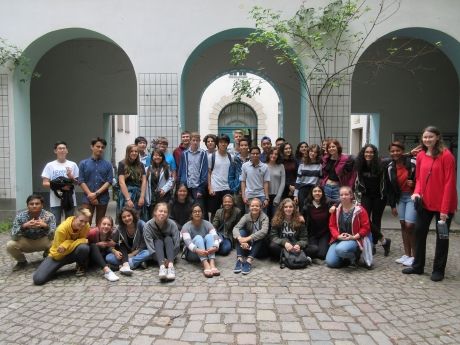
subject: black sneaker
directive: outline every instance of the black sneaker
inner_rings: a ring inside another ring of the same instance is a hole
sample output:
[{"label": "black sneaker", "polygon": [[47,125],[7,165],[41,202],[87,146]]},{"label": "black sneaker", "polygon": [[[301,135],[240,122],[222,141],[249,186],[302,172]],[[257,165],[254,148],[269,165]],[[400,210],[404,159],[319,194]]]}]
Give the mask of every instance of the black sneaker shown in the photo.
[{"label": "black sneaker", "polygon": [[26,261],[19,261],[21,262],[17,262],[15,266],[13,266],[12,271],[15,272],[13,271],[18,271],[26,268],[28,262]]},{"label": "black sneaker", "polygon": [[435,282],[442,281],[444,278],[444,274],[440,272],[434,271],[431,276],[431,280]]},{"label": "black sneaker", "polygon": [[384,250],[384,256],[388,256],[390,252],[391,243],[391,239],[387,238],[385,240],[385,244],[382,244],[382,246]]},{"label": "black sneaker", "polygon": [[415,274],[422,275],[424,273],[423,270],[417,270],[412,267],[409,267],[402,270],[403,275],[404,274]]}]

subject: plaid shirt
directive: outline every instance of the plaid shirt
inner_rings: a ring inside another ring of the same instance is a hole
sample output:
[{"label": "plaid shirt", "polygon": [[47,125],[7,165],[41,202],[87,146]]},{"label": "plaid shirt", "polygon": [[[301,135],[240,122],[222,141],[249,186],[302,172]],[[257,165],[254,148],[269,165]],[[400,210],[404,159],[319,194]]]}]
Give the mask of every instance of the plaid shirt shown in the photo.
[{"label": "plaid shirt", "polygon": [[12,229],[11,234],[13,240],[18,240],[21,236],[26,238],[35,240],[43,237],[47,236],[51,239],[53,238],[56,227],[56,223],[54,215],[46,210],[42,209],[39,218],[44,220],[48,224],[48,228],[37,228],[23,229],[22,225],[32,219],[34,218],[29,215],[28,210],[20,211],[16,216],[14,220]]}]

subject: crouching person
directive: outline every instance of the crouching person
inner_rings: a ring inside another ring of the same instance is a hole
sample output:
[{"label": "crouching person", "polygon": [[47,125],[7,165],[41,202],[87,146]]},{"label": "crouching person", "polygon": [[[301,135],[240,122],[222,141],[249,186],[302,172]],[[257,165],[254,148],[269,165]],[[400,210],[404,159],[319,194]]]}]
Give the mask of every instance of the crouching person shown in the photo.
[{"label": "crouching person", "polygon": [[180,250],[180,234],[177,226],[175,222],[168,218],[169,213],[167,204],[163,202],[156,204],[153,213],[153,218],[146,223],[144,229],[144,237],[147,248],[152,256],[157,260],[159,267],[159,276],[160,280],[169,280],[171,281],[175,279],[175,274],[174,261]]},{"label": "crouching person", "polygon": [[11,234],[12,240],[8,241],[6,247],[7,251],[17,262],[13,269],[15,271],[23,268],[28,264],[24,253],[28,253],[40,251],[44,251],[44,256],[46,256],[55,232],[56,224],[55,218],[53,214],[43,209],[44,203],[43,197],[39,195],[33,194],[28,197],[26,201],[27,205],[27,209],[17,214],[14,220]]},{"label": "crouching person", "polygon": [[37,285],[42,285],[51,280],[59,268],[65,265],[75,262],[77,266],[76,275],[78,277],[85,275],[85,271],[89,256],[90,248],[88,244],[87,235],[89,231],[89,222],[91,218],[91,213],[88,209],[80,208],[76,211],[75,216],[67,218],[64,222],[60,224],[55,233],[54,239],[47,258],[42,262],[33,275],[33,282]]},{"label": "crouching person", "polygon": [[267,244],[265,238],[268,232],[269,224],[269,220],[267,215],[262,210],[263,205],[261,200],[257,198],[252,198],[249,203],[249,212],[242,217],[233,230],[233,236],[237,241],[236,245],[237,255],[237,259],[234,270],[235,273],[249,274],[255,257],[260,257],[260,252],[262,252]]}]

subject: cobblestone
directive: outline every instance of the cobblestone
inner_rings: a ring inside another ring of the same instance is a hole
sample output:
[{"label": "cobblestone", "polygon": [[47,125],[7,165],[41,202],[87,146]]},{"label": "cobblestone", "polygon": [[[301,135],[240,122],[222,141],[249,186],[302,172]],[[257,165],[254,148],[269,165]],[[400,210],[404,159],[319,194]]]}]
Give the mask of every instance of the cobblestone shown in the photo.
[{"label": "cobblestone", "polygon": [[379,251],[375,258],[375,269],[370,271],[358,268],[329,269],[322,265],[315,265],[299,271],[281,270],[270,260],[255,261],[252,273],[244,277],[233,273],[234,253],[229,257],[217,257],[217,263],[223,275],[209,279],[204,278],[198,266],[179,260],[177,264],[177,280],[171,283],[160,283],[156,277],[157,268],[151,265],[145,270],[136,270],[132,277],[121,276],[117,283],[108,283],[99,272],[89,271],[84,279],[74,277],[74,265],[65,266],[59,273],[58,278],[43,286],[32,286],[31,274],[41,261],[41,253],[27,254],[30,265],[22,272],[12,272],[13,261],[5,254],[6,233],[0,236],[0,344],[102,344],[129,345],[156,344],[178,345],[199,344],[328,344],[339,345],[362,344],[456,344],[460,338],[460,234],[451,235],[449,258],[445,281],[438,283],[432,282],[429,277],[433,255],[434,234],[429,233],[426,274],[419,276],[403,276],[400,271],[402,267],[393,261],[401,255],[400,232],[386,230],[385,235],[392,238],[392,252],[386,259]]}]

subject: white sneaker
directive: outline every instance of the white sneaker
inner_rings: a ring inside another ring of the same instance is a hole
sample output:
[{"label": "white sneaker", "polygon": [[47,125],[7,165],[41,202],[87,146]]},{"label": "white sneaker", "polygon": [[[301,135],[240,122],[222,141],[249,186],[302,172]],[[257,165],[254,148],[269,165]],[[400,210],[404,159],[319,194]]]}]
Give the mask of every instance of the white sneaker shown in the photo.
[{"label": "white sneaker", "polygon": [[412,265],[414,261],[414,257],[408,257],[403,263],[404,266],[412,266]]},{"label": "white sneaker", "polygon": [[121,274],[125,275],[130,276],[134,273],[133,272],[131,269],[128,265],[124,265],[119,269],[121,270],[119,270]]},{"label": "white sneaker", "polygon": [[175,268],[173,267],[168,267],[167,272],[167,274],[166,279],[169,280],[175,280],[176,275],[175,274]]},{"label": "white sneaker", "polygon": [[111,282],[114,282],[119,280],[119,278],[114,272],[110,270],[110,271],[104,273],[104,278]]},{"label": "white sneaker", "polygon": [[405,260],[406,261],[409,257],[410,256],[404,255],[403,256],[396,260],[395,261],[396,263],[403,264]]},{"label": "white sneaker", "polygon": [[168,271],[164,265],[161,265],[160,267],[158,277],[159,275],[160,280],[164,280],[168,277],[167,276]]}]

